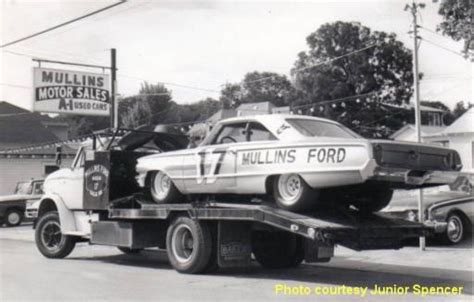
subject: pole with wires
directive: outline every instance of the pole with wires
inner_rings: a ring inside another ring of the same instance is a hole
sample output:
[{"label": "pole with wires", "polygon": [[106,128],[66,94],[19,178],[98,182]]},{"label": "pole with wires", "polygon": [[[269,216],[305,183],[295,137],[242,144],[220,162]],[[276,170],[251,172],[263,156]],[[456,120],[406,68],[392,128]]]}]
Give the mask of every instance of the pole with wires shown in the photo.
[{"label": "pole with wires", "polygon": [[[418,4],[415,0],[410,4],[406,4],[405,10],[410,10],[413,18],[413,40],[414,44],[413,57],[413,72],[414,86],[415,108],[415,116],[416,138],[418,143],[422,142],[421,141],[421,111],[420,104],[419,83],[418,60],[418,52],[419,44],[418,29],[417,20],[418,8],[422,9],[426,6],[422,3]],[[420,223],[424,223],[424,215],[423,192],[420,188],[417,193],[418,205],[418,219]],[[425,237],[421,236],[419,239],[420,250],[424,251],[426,246]]]},{"label": "pole with wires", "polygon": [[118,128],[118,106],[116,102],[116,88],[117,83],[116,78],[116,49],[112,47],[111,52],[111,84],[110,105],[110,127],[115,129]]}]

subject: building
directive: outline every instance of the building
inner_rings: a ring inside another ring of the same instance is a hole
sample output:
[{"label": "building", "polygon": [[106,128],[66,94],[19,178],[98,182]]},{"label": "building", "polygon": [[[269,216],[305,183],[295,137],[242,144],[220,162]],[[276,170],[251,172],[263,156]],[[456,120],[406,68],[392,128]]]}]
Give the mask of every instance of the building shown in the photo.
[{"label": "building", "polygon": [[[25,180],[44,178],[50,173],[58,169],[55,158],[56,154],[56,144],[67,139],[68,125],[64,123],[57,122],[48,116],[30,112],[6,102],[1,101],[0,107],[0,194],[11,194],[13,191],[17,182]],[[75,150],[67,146],[63,146],[63,165],[70,165],[75,152]]]},{"label": "building", "polygon": [[279,107],[275,107],[271,102],[258,102],[256,103],[245,103],[240,105],[235,109],[222,109],[218,111],[210,117],[203,123],[199,123],[192,126],[188,133],[189,136],[193,139],[195,139],[195,143],[200,142],[207,134],[214,124],[223,119],[235,117],[240,116],[245,116],[265,114],[277,114],[290,113],[290,106]]},{"label": "building", "polygon": [[463,171],[471,173],[474,173],[474,108],[471,108],[449,126],[439,133],[424,136],[424,141],[445,146],[455,150],[460,154],[463,165]]}]

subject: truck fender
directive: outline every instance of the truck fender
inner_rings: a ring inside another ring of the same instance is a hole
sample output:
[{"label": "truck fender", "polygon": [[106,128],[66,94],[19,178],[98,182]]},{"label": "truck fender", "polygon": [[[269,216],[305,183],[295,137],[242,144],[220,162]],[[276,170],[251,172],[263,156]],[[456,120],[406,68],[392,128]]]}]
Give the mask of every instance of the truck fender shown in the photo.
[{"label": "truck fender", "polygon": [[62,198],[55,194],[46,194],[42,196],[38,210],[38,218],[39,218],[46,213],[52,211],[58,211],[61,227],[61,231],[64,233],[70,233],[77,232],[75,217],[73,212],[67,208]]}]

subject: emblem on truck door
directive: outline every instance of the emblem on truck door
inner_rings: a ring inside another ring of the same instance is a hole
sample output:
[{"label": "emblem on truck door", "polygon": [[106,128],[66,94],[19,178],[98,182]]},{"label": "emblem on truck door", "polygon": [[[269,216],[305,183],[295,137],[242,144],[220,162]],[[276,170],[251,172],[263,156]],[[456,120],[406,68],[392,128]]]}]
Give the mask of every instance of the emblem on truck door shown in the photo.
[{"label": "emblem on truck door", "polygon": [[98,197],[104,194],[104,192],[107,187],[107,181],[109,174],[109,170],[104,166],[99,164],[95,164],[88,168],[85,173],[85,186],[87,191],[90,195],[94,197]]}]

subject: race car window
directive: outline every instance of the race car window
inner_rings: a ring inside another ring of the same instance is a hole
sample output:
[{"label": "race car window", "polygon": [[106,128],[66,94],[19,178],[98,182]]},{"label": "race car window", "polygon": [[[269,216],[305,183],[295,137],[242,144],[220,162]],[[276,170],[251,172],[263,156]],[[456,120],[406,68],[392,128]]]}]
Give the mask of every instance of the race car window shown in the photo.
[{"label": "race car window", "polygon": [[357,138],[358,136],[354,133],[349,130],[342,127],[336,124],[316,120],[304,119],[287,119],[286,121],[292,126],[299,132],[305,136],[314,137],[326,137],[349,138]]},{"label": "race car window", "polygon": [[249,130],[250,128],[249,139],[251,141],[261,141],[276,140],[276,137],[268,130],[262,125],[258,123],[254,122],[249,122],[250,125]]},{"label": "race car window", "polygon": [[243,142],[247,141],[245,133],[245,131],[247,123],[236,123],[234,124],[228,124],[223,126],[215,138],[212,142],[212,144],[217,144],[236,143]]}]

